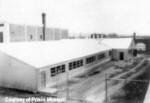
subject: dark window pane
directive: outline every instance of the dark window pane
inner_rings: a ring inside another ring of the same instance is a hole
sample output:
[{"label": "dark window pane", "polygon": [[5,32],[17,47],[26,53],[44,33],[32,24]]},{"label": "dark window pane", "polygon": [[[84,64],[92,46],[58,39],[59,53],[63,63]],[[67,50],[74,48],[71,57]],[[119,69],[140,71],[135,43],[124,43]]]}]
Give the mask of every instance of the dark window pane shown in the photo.
[{"label": "dark window pane", "polygon": [[112,51],[109,51],[109,56],[111,56],[112,55]]},{"label": "dark window pane", "polygon": [[71,63],[73,62],[69,63],[69,70],[72,70],[73,68],[73,64]]},{"label": "dark window pane", "polygon": [[77,65],[76,66],[76,62],[77,61],[73,62],[73,69],[75,69]]},{"label": "dark window pane", "polygon": [[105,53],[101,54],[98,55],[98,60],[100,60],[104,58],[105,58]]},{"label": "dark window pane", "polygon": [[56,69],[55,68],[51,68],[51,76],[55,76],[56,73]]},{"label": "dark window pane", "polygon": [[62,65],[62,72],[65,72],[65,65]]},{"label": "dark window pane", "polygon": [[57,68],[57,74],[61,73],[61,67],[59,66],[55,67]]}]

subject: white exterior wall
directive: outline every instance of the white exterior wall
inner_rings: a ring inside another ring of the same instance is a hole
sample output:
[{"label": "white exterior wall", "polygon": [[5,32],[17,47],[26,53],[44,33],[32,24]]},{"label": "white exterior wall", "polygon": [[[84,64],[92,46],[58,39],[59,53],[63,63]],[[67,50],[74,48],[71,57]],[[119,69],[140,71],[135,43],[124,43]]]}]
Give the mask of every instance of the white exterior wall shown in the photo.
[{"label": "white exterior wall", "polygon": [[28,65],[23,63],[19,61],[14,59],[15,58],[10,57],[7,55],[1,52],[0,53],[0,87],[2,87],[13,88],[22,90],[33,91],[33,92],[37,90],[37,85],[36,70],[32,67],[28,66]]},{"label": "white exterior wall", "polygon": [[10,38],[10,42],[19,41],[25,41],[25,26],[23,25],[9,24],[9,32]]},{"label": "white exterior wall", "polygon": [[[66,81],[67,77],[66,73],[68,72],[69,76],[68,74],[68,78],[71,78],[78,75],[83,73],[88,70],[89,70],[98,64],[100,65],[102,63],[110,60],[110,55],[109,57],[108,51],[105,51],[105,53],[106,57],[104,59],[100,60],[96,60],[95,62],[88,64],[85,63],[85,59],[90,56],[96,55],[96,58],[98,54],[103,53],[103,52],[98,53],[94,54],[88,56],[75,59],[67,61],[53,65],[43,68],[40,69],[38,77],[38,88],[41,89],[41,84],[42,86],[41,81],[41,72],[44,71],[45,71],[46,75],[46,86],[49,87],[53,86],[55,85]],[[63,73],[61,73],[53,77],[51,77],[51,68],[54,67],[61,65],[62,65],[65,64],[66,66],[65,70],[67,70]],[[76,61],[77,60],[81,60],[79,59],[83,59],[83,66],[80,67],[72,70],[69,70],[68,66],[70,62]]]},{"label": "white exterior wall", "polygon": [[55,37],[54,35],[55,39],[55,40],[59,40],[61,38],[60,34],[60,32],[61,34],[60,29],[56,28],[54,29],[54,33]]},{"label": "white exterior wall", "polygon": [[63,39],[67,39],[68,37],[68,30],[61,30],[61,38]]},{"label": "white exterior wall", "polygon": [[115,60],[120,60],[120,52],[123,52],[124,54],[124,60],[128,60],[129,57],[131,57],[130,53],[129,55],[129,50],[127,49],[113,49],[112,54],[113,56],[111,57]]},{"label": "white exterior wall", "polygon": [[[36,32],[37,34],[36,27],[34,26],[27,26],[26,28],[27,32],[26,37],[27,37],[27,41],[35,41],[36,39]],[[32,35],[32,40],[30,36]]]},{"label": "white exterior wall", "polygon": [[48,40],[55,40],[55,38],[54,29],[52,28],[46,28],[46,32],[45,39]]},{"label": "white exterior wall", "polygon": [[37,31],[36,36],[37,39],[35,40],[42,41],[42,38],[40,38],[41,34],[43,38],[43,34],[42,27],[37,27]]}]

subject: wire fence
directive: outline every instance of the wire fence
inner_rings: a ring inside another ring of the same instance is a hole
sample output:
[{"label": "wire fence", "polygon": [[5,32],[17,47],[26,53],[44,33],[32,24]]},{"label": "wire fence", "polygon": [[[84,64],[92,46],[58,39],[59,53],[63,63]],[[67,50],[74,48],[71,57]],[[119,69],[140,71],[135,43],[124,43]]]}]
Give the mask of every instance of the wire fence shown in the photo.
[{"label": "wire fence", "polygon": [[108,78],[106,74],[105,79],[105,103],[143,103],[144,98],[148,87],[149,82],[150,81],[146,80],[146,75],[142,75],[135,79],[118,79]]}]

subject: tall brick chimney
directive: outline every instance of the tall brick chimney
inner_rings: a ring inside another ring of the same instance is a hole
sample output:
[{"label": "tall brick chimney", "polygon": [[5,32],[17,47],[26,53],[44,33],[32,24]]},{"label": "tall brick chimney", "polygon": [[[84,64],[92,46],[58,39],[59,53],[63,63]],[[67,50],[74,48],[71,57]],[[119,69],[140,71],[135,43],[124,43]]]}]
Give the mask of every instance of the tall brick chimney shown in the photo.
[{"label": "tall brick chimney", "polygon": [[43,41],[45,41],[46,28],[46,13],[42,13],[42,21],[43,27],[42,32],[43,30]]}]

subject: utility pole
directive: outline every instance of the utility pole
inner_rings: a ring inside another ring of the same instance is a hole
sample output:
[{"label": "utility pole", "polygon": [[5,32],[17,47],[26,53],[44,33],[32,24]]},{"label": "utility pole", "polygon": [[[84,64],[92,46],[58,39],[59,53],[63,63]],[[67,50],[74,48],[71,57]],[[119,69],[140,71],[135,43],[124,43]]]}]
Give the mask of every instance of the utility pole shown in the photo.
[{"label": "utility pole", "polygon": [[136,55],[134,54],[135,50],[135,46],[136,38],[136,33],[134,31],[133,35],[133,39],[134,45],[132,47],[132,56]]},{"label": "utility pole", "polygon": [[107,86],[107,74],[105,74],[105,99],[106,103],[108,103],[108,101],[107,98],[108,100],[107,95],[108,97],[107,91],[108,87]]},{"label": "utility pole", "polygon": [[133,36],[134,42],[136,38],[136,33],[134,31]]},{"label": "utility pole", "polygon": [[66,100],[67,102],[65,103],[69,103],[69,82],[68,84],[69,77],[69,73],[70,72],[66,71]]},{"label": "utility pole", "polygon": [[45,33],[46,29],[46,13],[42,13],[42,19],[43,29],[42,27],[43,35],[43,41],[45,41],[45,35],[46,31]]}]

